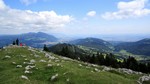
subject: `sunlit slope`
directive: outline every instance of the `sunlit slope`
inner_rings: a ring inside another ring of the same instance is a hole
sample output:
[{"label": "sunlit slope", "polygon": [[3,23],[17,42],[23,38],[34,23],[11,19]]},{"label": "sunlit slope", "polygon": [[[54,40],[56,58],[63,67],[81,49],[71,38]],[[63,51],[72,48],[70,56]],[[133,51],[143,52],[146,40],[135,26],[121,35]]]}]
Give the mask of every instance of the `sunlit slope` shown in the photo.
[{"label": "sunlit slope", "polygon": [[9,46],[4,49],[0,50],[0,84],[137,84],[137,81],[139,77],[139,75],[133,74],[127,74],[115,71],[116,70],[108,70],[104,68],[107,68],[103,66],[99,66],[81,62],[67,58],[62,57],[54,54],[45,52],[41,50],[30,48],[32,47],[25,47]]}]

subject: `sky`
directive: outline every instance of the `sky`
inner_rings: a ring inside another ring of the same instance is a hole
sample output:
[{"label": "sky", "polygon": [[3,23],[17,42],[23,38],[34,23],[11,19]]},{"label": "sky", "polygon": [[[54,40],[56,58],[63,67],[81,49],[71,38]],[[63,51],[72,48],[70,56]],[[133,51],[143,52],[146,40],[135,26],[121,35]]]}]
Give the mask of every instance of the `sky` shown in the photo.
[{"label": "sky", "polygon": [[51,34],[72,35],[72,36],[79,35],[83,35],[87,36],[94,35],[110,35],[131,34],[150,34],[150,1],[148,0],[0,0],[0,34],[18,34],[32,32],[43,32]]}]

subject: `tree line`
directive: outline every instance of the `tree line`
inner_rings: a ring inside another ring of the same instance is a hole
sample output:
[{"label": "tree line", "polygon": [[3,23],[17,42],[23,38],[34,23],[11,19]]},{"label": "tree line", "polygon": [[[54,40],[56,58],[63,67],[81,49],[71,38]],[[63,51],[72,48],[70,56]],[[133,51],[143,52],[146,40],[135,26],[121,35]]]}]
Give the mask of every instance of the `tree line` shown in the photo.
[{"label": "tree line", "polygon": [[[89,54],[81,53],[74,51],[76,52],[72,52],[67,46],[65,47],[64,47],[60,50],[62,51],[54,52],[53,53],[63,56],[78,60],[94,64],[109,66],[115,68],[123,68],[132,69],[132,70],[141,72],[146,73],[150,73],[150,63],[142,63],[138,62],[135,58],[130,56],[126,59],[125,59],[122,61],[118,61],[114,54],[110,53],[104,53],[98,52],[95,54]],[[45,46],[47,45],[44,45],[44,49],[45,51],[49,51],[47,47]]]}]

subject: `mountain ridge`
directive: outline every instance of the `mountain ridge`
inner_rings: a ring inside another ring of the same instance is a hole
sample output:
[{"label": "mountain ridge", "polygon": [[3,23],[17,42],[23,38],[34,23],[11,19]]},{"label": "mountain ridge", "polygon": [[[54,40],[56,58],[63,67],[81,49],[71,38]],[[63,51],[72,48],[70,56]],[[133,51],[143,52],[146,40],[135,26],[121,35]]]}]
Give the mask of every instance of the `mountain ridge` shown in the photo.
[{"label": "mountain ridge", "polygon": [[57,38],[52,35],[51,35],[41,32],[33,33],[35,32],[29,32],[31,33],[27,33],[15,35],[4,35],[0,36],[0,45],[1,47],[6,45],[10,44],[18,38],[20,41],[20,42],[33,47],[43,47],[44,44],[41,43],[50,42],[56,42],[59,40]]},{"label": "mountain ridge", "polygon": [[115,45],[116,51],[122,50],[122,49],[127,51],[128,52],[139,55],[143,55],[150,56],[150,39],[149,38],[145,38],[147,39],[143,39],[135,42],[127,42],[121,43],[116,46]]},{"label": "mountain ridge", "polygon": [[88,37],[89,38],[79,39],[69,42],[71,44],[77,45],[81,45],[84,46],[98,49],[103,52],[104,51],[112,51],[113,49],[112,43],[111,45],[109,42],[108,42],[101,39],[96,38]]}]

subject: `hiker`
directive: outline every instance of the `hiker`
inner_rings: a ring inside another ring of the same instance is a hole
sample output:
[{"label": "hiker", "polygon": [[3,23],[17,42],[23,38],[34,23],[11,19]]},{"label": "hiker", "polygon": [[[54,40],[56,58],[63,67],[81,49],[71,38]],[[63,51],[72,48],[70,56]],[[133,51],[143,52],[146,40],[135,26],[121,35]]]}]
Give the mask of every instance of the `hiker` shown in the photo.
[{"label": "hiker", "polygon": [[22,42],[21,44],[20,42],[20,46],[23,46]]}]

